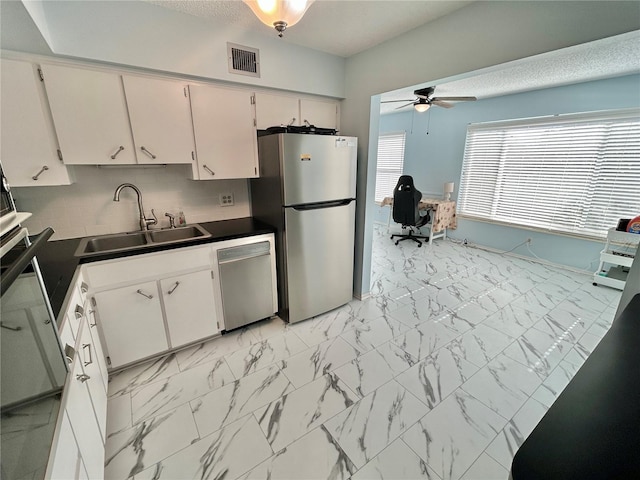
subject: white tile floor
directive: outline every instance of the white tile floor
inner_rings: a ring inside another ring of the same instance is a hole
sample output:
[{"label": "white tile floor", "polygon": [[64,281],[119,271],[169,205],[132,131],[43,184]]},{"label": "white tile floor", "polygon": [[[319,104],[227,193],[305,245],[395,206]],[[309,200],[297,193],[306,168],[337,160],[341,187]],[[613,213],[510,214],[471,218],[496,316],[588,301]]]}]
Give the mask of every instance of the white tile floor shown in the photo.
[{"label": "white tile floor", "polygon": [[276,318],[113,376],[110,381],[105,474],[107,478],[168,479],[348,479],[506,479],[514,453],[610,327],[621,292],[604,287],[593,287],[589,276],[439,240],[431,246],[403,242],[397,247],[390,241],[385,228],[376,228],[373,252],[372,298],[355,302],[308,321],[288,326]]}]

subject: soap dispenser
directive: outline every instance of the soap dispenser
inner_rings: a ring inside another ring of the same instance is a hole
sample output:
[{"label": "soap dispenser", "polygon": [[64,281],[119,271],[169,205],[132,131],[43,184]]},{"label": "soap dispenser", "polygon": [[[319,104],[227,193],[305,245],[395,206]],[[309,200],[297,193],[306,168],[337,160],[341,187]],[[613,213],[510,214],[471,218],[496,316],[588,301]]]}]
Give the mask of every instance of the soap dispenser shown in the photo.
[{"label": "soap dispenser", "polygon": [[177,227],[182,227],[186,226],[186,222],[185,215],[182,209],[183,208],[179,208],[176,218]]}]

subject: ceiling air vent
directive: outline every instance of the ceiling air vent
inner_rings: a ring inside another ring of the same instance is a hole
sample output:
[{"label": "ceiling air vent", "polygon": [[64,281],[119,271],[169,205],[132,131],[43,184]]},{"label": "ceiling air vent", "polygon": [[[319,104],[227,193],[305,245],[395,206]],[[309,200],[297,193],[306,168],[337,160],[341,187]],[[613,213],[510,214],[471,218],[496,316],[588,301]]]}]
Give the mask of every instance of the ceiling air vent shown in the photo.
[{"label": "ceiling air vent", "polygon": [[257,49],[231,43],[227,43],[227,49],[229,69],[230,73],[245,75],[256,77],[260,77],[260,69],[259,50]]}]

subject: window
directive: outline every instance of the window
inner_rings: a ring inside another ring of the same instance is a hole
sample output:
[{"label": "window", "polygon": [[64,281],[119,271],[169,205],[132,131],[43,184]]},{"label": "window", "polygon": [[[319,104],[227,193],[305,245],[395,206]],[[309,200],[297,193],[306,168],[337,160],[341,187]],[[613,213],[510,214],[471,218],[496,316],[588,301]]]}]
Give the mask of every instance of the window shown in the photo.
[{"label": "window", "polygon": [[375,202],[381,202],[386,197],[392,195],[398,179],[402,174],[404,158],[405,138],[405,131],[398,133],[393,133],[383,134],[379,136],[378,147],[376,177]]},{"label": "window", "polygon": [[467,135],[458,204],[460,214],[467,217],[589,237],[605,237],[608,228],[616,226],[619,218],[633,218],[640,213],[640,110],[565,115],[542,118],[469,125]]}]

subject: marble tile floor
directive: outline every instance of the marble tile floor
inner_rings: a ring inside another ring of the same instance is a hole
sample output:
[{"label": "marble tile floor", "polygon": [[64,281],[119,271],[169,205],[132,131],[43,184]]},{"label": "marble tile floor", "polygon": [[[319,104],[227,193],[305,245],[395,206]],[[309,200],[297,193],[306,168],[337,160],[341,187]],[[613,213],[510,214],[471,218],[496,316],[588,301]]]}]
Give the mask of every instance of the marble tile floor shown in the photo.
[{"label": "marble tile floor", "polygon": [[111,479],[352,479],[506,480],[513,455],[604,335],[612,322],[621,292],[601,286],[592,286],[591,276],[441,240],[420,248],[406,241],[395,247],[383,227],[374,230],[372,296],[292,326],[274,318],[111,376],[109,385],[105,477]]}]

